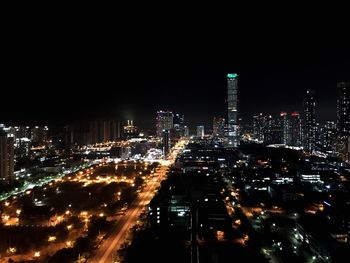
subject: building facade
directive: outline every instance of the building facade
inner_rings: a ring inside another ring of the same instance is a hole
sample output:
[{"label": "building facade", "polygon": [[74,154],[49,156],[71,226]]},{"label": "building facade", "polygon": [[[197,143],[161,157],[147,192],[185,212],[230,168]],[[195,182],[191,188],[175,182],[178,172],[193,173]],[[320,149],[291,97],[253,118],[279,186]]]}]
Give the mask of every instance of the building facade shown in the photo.
[{"label": "building facade", "polygon": [[205,126],[199,125],[201,126],[197,126],[196,131],[196,133],[197,137],[202,138],[203,138],[205,134],[204,127]]},{"label": "building facade", "polygon": [[170,111],[159,111],[157,112],[156,125],[156,133],[157,137],[161,138],[163,130],[167,130],[169,131],[173,128],[174,114]]},{"label": "building facade", "polygon": [[238,91],[238,74],[234,73],[229,73],[231,74],[227,74],[227,93],[228,113],[227,118],[228,116],[227,123],[227,146],[230,147],[236,147],[239,145],[238,112],[237,106],[238,104],[238,99],[237,95]]},{"label": "building facade", "polygon": [[8,137],[7,133],[4,131],[3,127],[0,127],[0,176],[1,184],[7,185],[12,184],[14,177],[14,137]]},{"label": "building facade", "polygon": [[316,140],[316,128],[315,99],[314,92],[308,90],[304,99],[304,108],[303,129],[303,142],[304,150],[310,152],[314,151],[315,150]]},{"label": "building facade", "polygon": [[225,118],[219,117],[214,117],[213,120],[213,136],[223,137],[225,134]]},{"label": "building facade", "polygon": [[335,145],[336,151],[342,159],[346,160],[350,160],[350,83],[346,82],[341,82],[337,84],[337,133]]}]

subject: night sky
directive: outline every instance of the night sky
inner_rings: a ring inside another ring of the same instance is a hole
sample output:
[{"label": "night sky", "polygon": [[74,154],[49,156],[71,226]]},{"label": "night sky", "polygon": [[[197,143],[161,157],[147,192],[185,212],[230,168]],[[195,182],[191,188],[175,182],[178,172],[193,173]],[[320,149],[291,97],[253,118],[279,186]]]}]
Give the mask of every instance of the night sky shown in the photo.
[{"label": "night sky", "polygon": [[349,33],[349,28],[339,20],[312,20],[308,23],[286,19],[281,15],[268,22],[264,20],[251,23],[248,17],[237,23],[233,21],[220,24],[200,20],[190,21],[143,21],[132,24],[130,20],[118,21],[113,19],[89,22],[83,19],[69,19],[63,16],[52,18],[33,18],[29,21],[15,20],[8,22],[2,50],[2,98],[7,97],[5,103],[1,98],[0,111],[0,122],[15,123],[60,125],[83,119],[102,118],[131,119],[140,127],[154,127],[155,112],[160,109],[183,113],[189,125],[210,124],[213,116],[225,116],[226,78],[227,72],[237,72],[239,76],[239,114],[245,121],[258,112],[272,113],[301,109],[303,95],[307,89],[314,89],[317,94],[317,113],[319,122],[335,118],[336,106],[336,81],[350,81],[350,45],[346,37]]}]

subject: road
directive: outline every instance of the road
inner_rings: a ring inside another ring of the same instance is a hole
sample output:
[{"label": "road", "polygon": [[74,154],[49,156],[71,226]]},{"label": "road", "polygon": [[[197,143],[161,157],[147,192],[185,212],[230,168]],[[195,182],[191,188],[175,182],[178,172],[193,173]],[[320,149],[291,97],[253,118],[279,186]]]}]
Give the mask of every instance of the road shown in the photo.
[{"label": "road", "polygon": [[129,233],[129,231],[136,223],[142,211],[149,203],[153,197],[157,188],[165,177],[168,170],[168,166],[161,166],[156,173],[156,177],[148,183],[143,190],[139,195],[135,201],[131,204],[128,210],[125,215],[121,216],[114,228],[112,230],[111,234],[102,244],[98,249],[95,254],[88,262],[95,263],[107,263],[114,262],[116,253],[121,246],[125,241]]}]

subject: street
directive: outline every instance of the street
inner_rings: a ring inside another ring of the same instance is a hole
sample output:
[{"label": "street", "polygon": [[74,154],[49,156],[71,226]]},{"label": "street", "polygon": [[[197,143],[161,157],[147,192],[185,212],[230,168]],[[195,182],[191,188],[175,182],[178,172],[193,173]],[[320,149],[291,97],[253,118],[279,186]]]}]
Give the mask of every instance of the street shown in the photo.
[{"label": "street", "polygon": [[101,263],[114,262],[116,253],[121,246],[125,241],[128,235],[129,231],[136,223],[143,209],[147,206],[154,195],[155,191],[166,174],[168,170],[168,166],[161,166],[157,172],[157,180],[151,180],[137,198],[131,205],[125,215],[121,216],[117,224],[112,230],[110,235],[102,244],[98,249],[93,257],[88,262],[95,263]]}]

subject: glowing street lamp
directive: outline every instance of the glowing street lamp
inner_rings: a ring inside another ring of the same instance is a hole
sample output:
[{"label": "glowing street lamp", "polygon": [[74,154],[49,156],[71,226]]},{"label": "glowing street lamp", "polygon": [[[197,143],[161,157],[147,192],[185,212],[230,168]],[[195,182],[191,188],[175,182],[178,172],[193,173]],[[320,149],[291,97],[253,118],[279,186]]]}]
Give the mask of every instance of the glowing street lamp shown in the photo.
[{"label": "glowing street lamp", "polygon": [[49,236],[48,238],[48,242],[52,242],[56,241],[56,236]]},{"label": "glowing street lamp", "polygon": [[67,247],[72,247],[72,241],[67,241],[66,244]]}]

